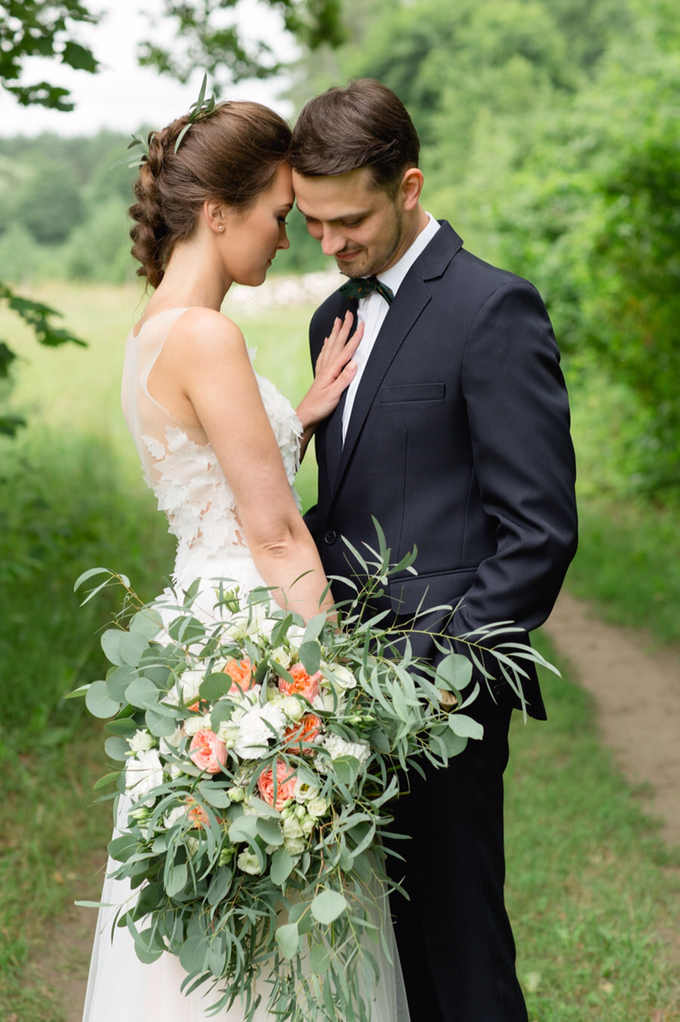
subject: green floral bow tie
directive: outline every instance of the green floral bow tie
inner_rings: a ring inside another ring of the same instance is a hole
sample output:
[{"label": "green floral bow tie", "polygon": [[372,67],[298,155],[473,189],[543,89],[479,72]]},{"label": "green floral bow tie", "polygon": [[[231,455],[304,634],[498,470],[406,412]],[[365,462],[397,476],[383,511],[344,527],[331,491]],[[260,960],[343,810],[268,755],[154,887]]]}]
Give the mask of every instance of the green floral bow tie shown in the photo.
[{"label": "green floral bow tie", "polygon": [[349,298],[364,298],[374,292],[380,294],[390,306],[394,296],[391,289],[378,280],[376,276],[365,277],[351,278],[343,285],[339,289],[340,293]]}]

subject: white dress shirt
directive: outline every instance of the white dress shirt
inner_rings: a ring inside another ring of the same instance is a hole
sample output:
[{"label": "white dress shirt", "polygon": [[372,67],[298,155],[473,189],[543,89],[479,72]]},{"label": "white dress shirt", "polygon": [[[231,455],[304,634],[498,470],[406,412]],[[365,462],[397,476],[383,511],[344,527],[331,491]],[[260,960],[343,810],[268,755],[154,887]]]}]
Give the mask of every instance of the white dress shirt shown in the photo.
[{"label": "white dress shirt", "polygon": [[[367,296],[358,300],[358,321],[364,323],[364,334],[354,357],[357,364],[357,370],[353,380],[348,386],[342,416],[342,438],[344,443],[355,398],[362,375],[390,306],[384,298],[375,291]],[[429,243],[440,228],[439,223],[427,212],[429,223],[416,237],[411,245],[396,264],[377,275],[379,280],[396,294],[410,268]]]}]

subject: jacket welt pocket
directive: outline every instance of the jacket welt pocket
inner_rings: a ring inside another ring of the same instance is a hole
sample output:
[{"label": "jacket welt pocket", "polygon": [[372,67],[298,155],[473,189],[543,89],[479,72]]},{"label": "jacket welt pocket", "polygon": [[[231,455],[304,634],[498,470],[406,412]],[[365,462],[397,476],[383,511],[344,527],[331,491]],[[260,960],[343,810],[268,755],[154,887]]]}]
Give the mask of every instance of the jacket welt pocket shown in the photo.
[{"label": "jacket welt pocket", "polygon": [[477,573],[477,568],[462,568],[447,572],[418,575],[390,582],[387,588],[387,593],[393,610],[401,614],[413,614],[419,611],[426,611],[437,606],[448,605],[454,608],[459,600],[474,583]]},{"label": "jacket welt pocket", "polygon": [[385,386],[380,390],[380,403],[402,403],[416,401],[434,401],[443,400],[445,396],[445,384],[441,382],[428,383]]}]

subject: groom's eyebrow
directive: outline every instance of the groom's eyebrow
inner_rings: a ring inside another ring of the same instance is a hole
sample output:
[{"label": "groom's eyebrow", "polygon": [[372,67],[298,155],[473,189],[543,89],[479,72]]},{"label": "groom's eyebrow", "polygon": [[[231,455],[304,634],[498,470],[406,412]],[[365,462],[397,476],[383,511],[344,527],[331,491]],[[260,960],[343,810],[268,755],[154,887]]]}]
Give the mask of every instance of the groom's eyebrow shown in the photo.
[{"label": "groom's eyebrow", "polygon": [[[359,211],[355,211],[345,212],[328,219],[326,222],[332,223],[336,223],[348,220],[359,219],[365,217],[368,211],[362,210]],[[299,212],[308,220],[323,220],[324,218],[315,216],[304,211],[300,205],[299,200],[296,200]]]}]

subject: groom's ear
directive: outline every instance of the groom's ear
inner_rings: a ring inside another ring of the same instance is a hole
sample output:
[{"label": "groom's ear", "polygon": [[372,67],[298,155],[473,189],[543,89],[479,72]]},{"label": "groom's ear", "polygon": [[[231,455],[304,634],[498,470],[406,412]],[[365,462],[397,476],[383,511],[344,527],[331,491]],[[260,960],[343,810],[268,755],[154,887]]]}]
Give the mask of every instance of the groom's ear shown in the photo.
[{"label": "groom's ear", "polygon": [[416,167],[406,169],[399,187],[399,194],[401,195],[403,208],[406,211],[410,211],[416,208],[419,201],[423,186],[424,178],[421,170]]}]

